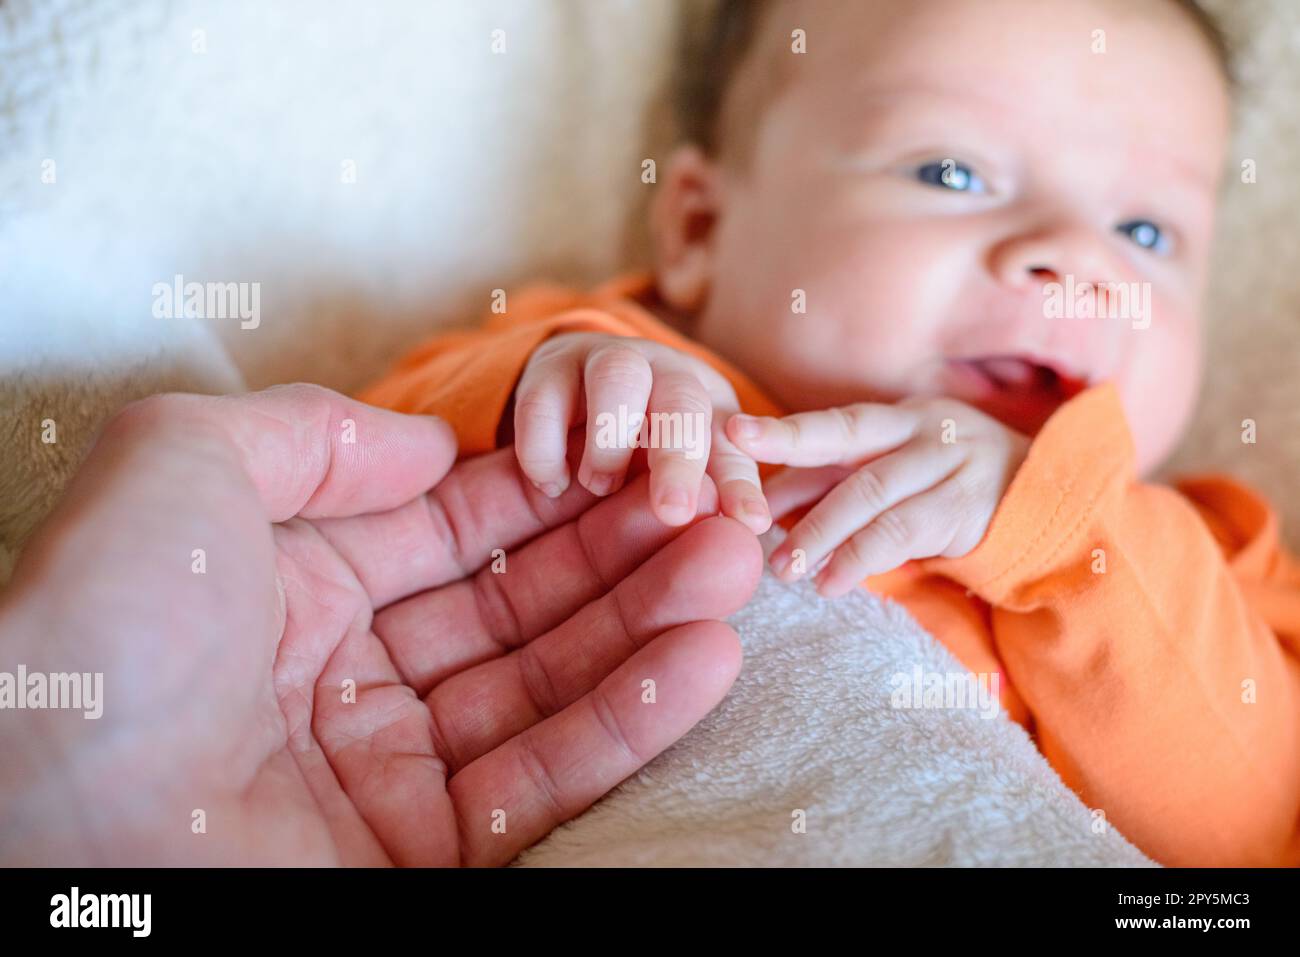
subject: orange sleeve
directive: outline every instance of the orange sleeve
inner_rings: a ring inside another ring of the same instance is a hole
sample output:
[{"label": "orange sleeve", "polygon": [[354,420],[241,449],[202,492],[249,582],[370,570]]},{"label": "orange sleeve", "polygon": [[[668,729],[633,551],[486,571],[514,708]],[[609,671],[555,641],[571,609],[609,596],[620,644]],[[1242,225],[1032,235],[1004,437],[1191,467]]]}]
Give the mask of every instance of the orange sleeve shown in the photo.
[{"label": "orange sleeve", "polygon": [[534,349],[553,334],[578,331],[601,332],[617,335],[635,335],[631,328],[608,313],[594,309],[574,309],[549,317],[511,323],[491,324],[480,330],[450,333],[435,338],[404,359],[395,369],[357,395],[361,401],[403,412],[436,415],[446,420],[456,431],[461,456],[491,451],[496,445],[497,430],[519,378]]},{"label": "orange sleeve", "polygon": [[1189,480],[1175,489],[1135,481],[1132,444],[1117,391],[1105,384],[1084,392],[1062,407],[1040,432],[1006,494],[982,543],[961,559],[927,559],[924,568],[955,580],[992,605],[993,638],[1000,658],[1036,723],[1040,749],[1070,786],[1148,854],[1169,865],[1279,865],[1300,863],[1300,570],[1279,546],[1276,521],[1264,500],[1228,478]]},{"label": "orange sleeve", "polygon": [[718,357],[672,330],[623,294],[644,287],[644,279],[635,275],[614,280],[590,294],[551,285],[534,285],[513,295],[507,313],[490,315],[481,329],[440,334],[411,351],[386,375],[356,395],[363,402],[403,412],[438,415],[450,423],[456,433],[461,457],[494,450],[498,429],[520,377],[533,351],[552,335],[571,332],[593,332],[647,339],[665,344],[707,362],[731,381],[743,411],[762,415],[781,414],[743,374]]}]

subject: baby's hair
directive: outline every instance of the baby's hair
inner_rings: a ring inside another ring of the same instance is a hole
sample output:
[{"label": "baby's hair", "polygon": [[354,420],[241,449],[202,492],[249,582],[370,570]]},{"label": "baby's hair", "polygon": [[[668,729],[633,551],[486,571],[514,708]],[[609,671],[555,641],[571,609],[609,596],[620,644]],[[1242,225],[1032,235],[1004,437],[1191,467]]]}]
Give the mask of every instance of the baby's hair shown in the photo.
[{"label": "baby's hair", "polygon": [[[674,96],[680,139],[697,144],[708,156],[717,157],[725,137],[720,129],[724,99],[746,58],[756,44],[765,13],[782,0],[714,0],[713,12],[702,34],[686,34],[681,45],[683,55]],[[1225,35],[1215,20],[1196,0],[1168,0],[1189,16],[1207,43],[1230,88],[1234,85],[1232,59]],[[748,155],[748,138],[754,130],[743,128],[731,132],[746,142],[732,144],[741,157]],[[750,104],[751,111],[756,112],[761,103]],[[780,80],[768,77],[769,86],[774,85]]]}]

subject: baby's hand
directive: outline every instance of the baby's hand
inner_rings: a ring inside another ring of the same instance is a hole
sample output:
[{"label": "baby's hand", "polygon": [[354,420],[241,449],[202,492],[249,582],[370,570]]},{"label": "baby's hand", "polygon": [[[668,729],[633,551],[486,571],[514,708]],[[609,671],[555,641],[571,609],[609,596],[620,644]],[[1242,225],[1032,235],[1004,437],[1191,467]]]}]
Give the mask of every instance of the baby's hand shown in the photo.
[{"label": "baby's hand", "polygon": [[770,514],[761,490],[756,462],[736,449],[721,428],[728,416],[739,411],[739,402],[728,380],[706,364],[669,347],[648,340],[591,333],[567,333],[550,338],[532,353],[515,393],[514,431],[516,452],[523,473],[543,492],[553,497],[564,491],[571,480],[566,459],[568,429],[586,419],[586,436],[577,481],[595,495],[606,496],[622,486],[644,421],[653,512],[668,525],[683,525],[695,517],[700,486],[706,471],[717,486],[721,511],[760,534],[770,526]]},{"label": "baby's hand", "polygon": [[[863,403],[776,419],[734,415],[725,430],[738,447],[759,462],[823,469],[804,474],[804,491],[784,494],[807,500],[841,478],[795,526],[769,559],[774,572],[788,582],[835,552],[815,580],[819,593],[832,598],[846,593],[866,577],[891,570],[911,559],[936,556],[957,557],[968,553],[983,538],[1002,495],[1027,454],[1031,440],[956,399],[924,397],[888,404]],[[846,476],[834,467],[854,467]],[[780,494],[769,488],[774,505]]]}]

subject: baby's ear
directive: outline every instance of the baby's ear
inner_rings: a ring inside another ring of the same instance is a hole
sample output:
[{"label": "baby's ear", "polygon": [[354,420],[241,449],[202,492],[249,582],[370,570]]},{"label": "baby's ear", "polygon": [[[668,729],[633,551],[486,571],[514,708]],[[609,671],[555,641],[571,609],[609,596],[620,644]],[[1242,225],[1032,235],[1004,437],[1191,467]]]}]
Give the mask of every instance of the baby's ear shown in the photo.
[{"label": "baby's ear", "polygon": [[680,314],[693,315],[703,307],[710,286],[714,261],[713,242],[721,197],[717,164],[694,143],[686,143],[675,150],[658,182],[650,211],[651,239],[658,290],[662,299]]}]

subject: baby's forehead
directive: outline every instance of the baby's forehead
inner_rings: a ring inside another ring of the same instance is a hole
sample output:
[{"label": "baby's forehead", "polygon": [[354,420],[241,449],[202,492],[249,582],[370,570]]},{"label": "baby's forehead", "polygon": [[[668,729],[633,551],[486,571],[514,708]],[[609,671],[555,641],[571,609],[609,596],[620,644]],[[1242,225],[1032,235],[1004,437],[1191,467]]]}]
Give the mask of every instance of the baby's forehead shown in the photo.
[{"label": "baby's forehead", "polygon": [[849,126],[834,135],[853,135],[852,124],[917,111],[991,125],[1007,137],[1049,137],[1063,148],[1085,137],[1093,145],[1172,141],[1174,154],[1208,152],[1208,173],[1216,174],[1227,129],[1228,93],[1222,67],[1198,27],[1172,0],[1155,0],[1131,5],[1104,0],[928,0],[924,2],[824,3],[776,3],[766,21],[752,67],[778,71],[781,86],[768,101],[788,96],[797,102],[791,109]]},{"label": "baby's forehead", "polygon": [[772,5],[759,41],[766,68],[796,79],[805,74],[829,73],[837,83],[849,86],[871,79],[886,83],[912,77],[956,75],[975,85],[981,78],[1053,81],[1047,84],[1029,82],[1019,92],[1026,96],[1041,86],[1060,88],[1060,80],[1071,75],[1086,83],[1100,83],[1108,75],[1157,82],[1170,65],[1185,64],[1222,81],[1223,68],[1198,27],[1173,0],[1148,0],[1134,5],[1127,0],[949,0],[875,0],[859,3],[796,0]]}]

